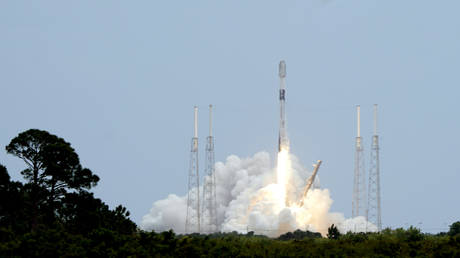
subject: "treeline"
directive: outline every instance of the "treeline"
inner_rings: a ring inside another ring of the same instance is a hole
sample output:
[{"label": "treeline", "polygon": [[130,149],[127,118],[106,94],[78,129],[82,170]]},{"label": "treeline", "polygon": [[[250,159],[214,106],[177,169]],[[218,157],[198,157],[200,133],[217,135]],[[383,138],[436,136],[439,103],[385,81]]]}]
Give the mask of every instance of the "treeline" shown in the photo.
[{"label": "treeline", "polygon": [[91,190],[100,180],[91,170],[81,165],[77,154],[70,144],[61,138],[41,130],[32,129],[21,133],[6,146],[7,153],[15,156],[24,161],[25,170],[20,171],[25,183],[12,181],[6,168],[0,164],[0,257],[20,256],[25,257],[196,257],[292,257],[398,257],[410,256],[431,257],[460,257],[460,222],[452,223],[449,232],[433,235],[421,233],[418,229],[411,227],[407,229],[386,229],[379,233],[353,233],[341,234],[333,224],[329,229],[326,237],[318,233],[298,230],[281,235],[276,240],[250,232],[244,235],[234,232],[226,233],[177,235],[172,231],[158,232],[145,232],[137,228],[136,224],[129,219],[129,212],[121,205],[112,210],[101,199],[95,198]]},{"label": "treeline", "polygon": [[[6,146],[7,153],[15,156],[24,161],[25,169],[20,172],[24,179],[25,183],[12,181],[5,166],[0,165],[0,256],[43,256],[54,255],[63,256],[80,251],[82,255],[93,249],[95,253],[105,251],[103,242],[117,235],[122,236],[129,236],[137,232],[137,225],[128,218],[129,212],[121,205],[112,210],[101,200],[95,197],[90,191],[99,182],[99,177],[89,169],[82,166],[77,154],[70,144],[61,138],[41,130],[32,129],[21,133]],[[103,244],[91,247],[95,242]]]}]

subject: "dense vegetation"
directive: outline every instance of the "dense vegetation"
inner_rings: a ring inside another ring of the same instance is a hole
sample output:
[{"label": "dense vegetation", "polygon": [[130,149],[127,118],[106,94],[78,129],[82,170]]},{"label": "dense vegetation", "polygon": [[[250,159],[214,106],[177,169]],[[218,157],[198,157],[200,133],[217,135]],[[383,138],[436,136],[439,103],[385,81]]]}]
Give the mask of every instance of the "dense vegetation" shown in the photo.
[{"label": "dense vegetation", "polygon": [[398,256],[441,257],[460,257],[460,221],[452,224],[448,232],[435,235],[423,234],[417,228],[401,229],[386,229],[379,233],[353,233],[341,234],[333,224],[329,229],[327,236],[323,237],[318,233],[298,230],[284,234],[275,239],[257,235],[253,231],[246,234],[230,233],[176,235],[172,230],[159,233],[141,231],[129,218],[129,212],[121,205],[113,209],[89,192],[99,182],[99,177],[89,169],[82,167],[77,154],[70,144],[63,139],[44,131],[32,129],[19,134],[6,147],[6,152],[21,159],[25,162],[25,169],[20,172],[24,178],[24,183],[12,181],[6,168],[0,164],[0,256],[47,257],[67,256],[86,257],[125,257],[129,256],[150,257],[196,257],[200,256],[223,257],[286,257],[290,256],[303,257],[394,257]]}]

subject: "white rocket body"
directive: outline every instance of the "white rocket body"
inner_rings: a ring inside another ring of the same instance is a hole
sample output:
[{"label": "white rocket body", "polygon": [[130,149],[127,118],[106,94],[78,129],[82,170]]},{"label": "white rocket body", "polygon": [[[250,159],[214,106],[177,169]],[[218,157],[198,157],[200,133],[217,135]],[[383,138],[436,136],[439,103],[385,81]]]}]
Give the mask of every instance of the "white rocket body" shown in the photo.
[{"label": "white rocket body", "polygon": [[279,138],[279,146],[278,150],[281,151],[282,149],[286,149],[289,148],[289,143],[286,130],[285,108],[286,85],[285,81],[286,73],[286,65],[285,61],[280,61],[279,66],[280,88],[279,92],[280,108],[280,117]]}]

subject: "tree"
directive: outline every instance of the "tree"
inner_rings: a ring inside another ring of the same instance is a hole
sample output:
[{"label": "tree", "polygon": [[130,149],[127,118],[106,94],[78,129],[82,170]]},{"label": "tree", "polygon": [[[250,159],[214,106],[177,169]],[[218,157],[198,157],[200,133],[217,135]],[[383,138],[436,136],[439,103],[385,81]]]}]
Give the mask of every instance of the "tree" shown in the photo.
[{"label": "tree", "polygon": [[78,193],[70,193],[66,194],[58,211],[61,219],[68,231],[75,234],[87,234],[96,229],[102,228],[114,231],[123,234],[133,234],[136,230],[136,224],[129,219],[129,213],[126,208],[120,205],[115,208],[115,210],[110,210],[108,205],[98,198],[94,198],[93,194],[85,191],[82,191]]},{"label": "tree", "polygon": [[450,225],[450,228],[448,232],[448,235],[453,236],[458,235],[456,234],[460,234],[460,221],[458,221]]},{"label": "tree", "polygon": [[19,231],[23,231],[27,227],[24,223],[27,212],[25,205],[24,207],[25,197],[23,193],[24,187],[20,182],[15,182],[10,180],[10,177],[6,168],[0,164],[0,226],[11,227]]},{"label": "tree", "polygon": [[[80,191],[84,189],[89,189],[97,184],[99,177],[95,175],[88,169],[82,167],[77,154],[70,144],[63,139],[46,131],[35,129],[31,129],[21,133],[13,139],[6,147],[6,152],[20,158],[26,163],[26,168],[21,173],[31,186],[32,206],[33,212],[31,224],[34,229],[37,223],[39,206],[43,203],[47,203],[51,214],[54,214],[54,203],[61,198],[70,189]],[[45,196],[40,195],[43,191]]]},{"label": "tree", "polygon": [[327,237],[330,239],[339,239],[340,235],[341,235],[337,227],[333,224],[332,223],[331,227],[328,228],[328,232]]},{"label": "tree", "polygon": [[10,181],[10,177],[7,171],[6,167],[0,164],[0,189],[2,189],[2,190],[7,187]]},{"label": "tree", "polygon": [[303,231],[299,229],[298,229],[293,232],[288,232],[279,236],[277,239],[280,240],[291,240],[293,239],[297,240],[301,240],[307,238],[320,238],[322,237],[320,233],[316,232],[307,231]]},{"label": "tree", "polygon": [[8,173],[6,168],[2,165],[0,163],[0,225],[2,225],[4,220],[7,219],[11,204],[10,199],[10,177]]}]

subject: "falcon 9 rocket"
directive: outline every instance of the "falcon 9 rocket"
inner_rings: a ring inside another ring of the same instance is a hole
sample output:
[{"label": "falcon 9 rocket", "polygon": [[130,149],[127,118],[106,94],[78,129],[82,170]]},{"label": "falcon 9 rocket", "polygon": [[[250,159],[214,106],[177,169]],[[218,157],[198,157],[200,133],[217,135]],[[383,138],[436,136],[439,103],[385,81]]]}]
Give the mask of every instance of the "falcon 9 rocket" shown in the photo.
[{"label": "falcon 9 rocket", "polygon": [[285,109],[286,84],[285,82],[286,72],[286,64],[284,60],[279,62],[279,66],[280,88],[279,92],[280,108],[280,117],[279,138],[279,142],[278,140],[279,146],[278,151],[281,151],[283,149],[288,149],[289,147],[289,143],[286,130]]}]

